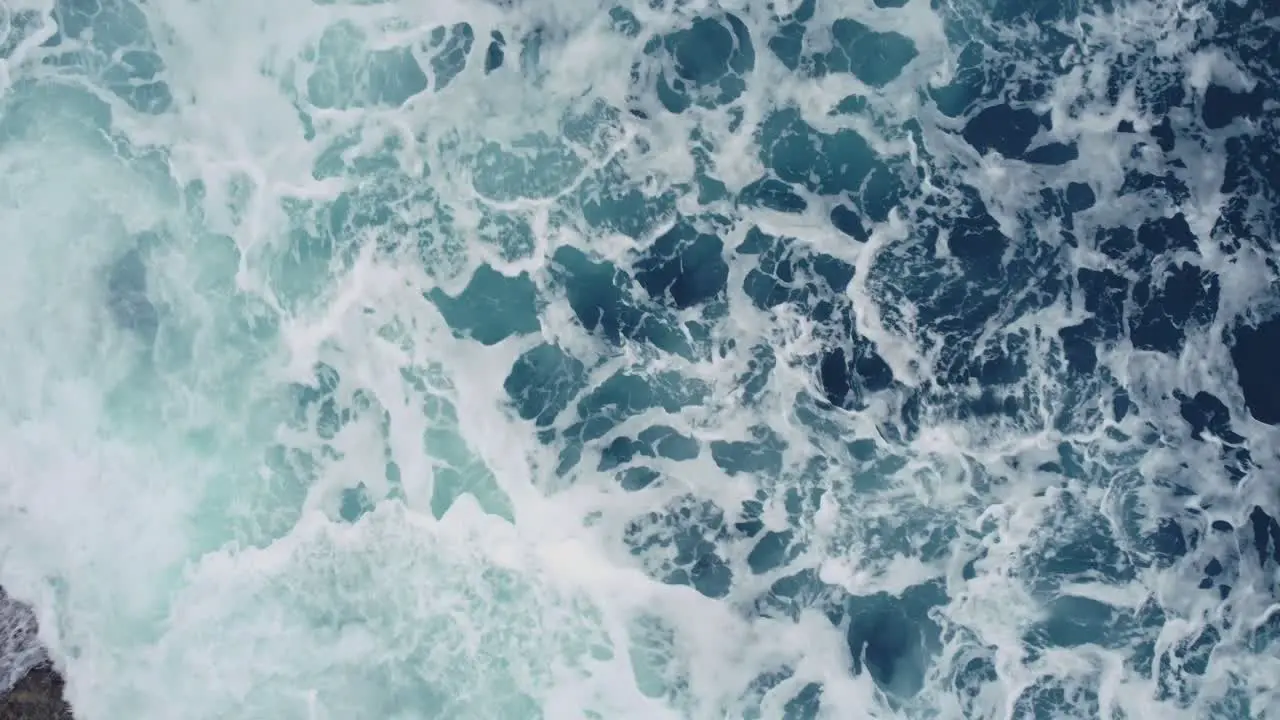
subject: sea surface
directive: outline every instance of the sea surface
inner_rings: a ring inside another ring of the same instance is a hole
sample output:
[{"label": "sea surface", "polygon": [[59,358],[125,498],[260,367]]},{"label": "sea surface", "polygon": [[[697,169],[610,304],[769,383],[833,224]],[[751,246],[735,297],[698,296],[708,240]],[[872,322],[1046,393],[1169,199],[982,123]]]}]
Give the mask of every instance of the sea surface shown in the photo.
[{"label": "sea surface", "polygon": [[265,0],[0,0],[0,586],[0,689],[47,655],[64,676],[78,720],[764,720],[955,719],[1264,720],[1280,714],[1280,4],[1270,0]]}]

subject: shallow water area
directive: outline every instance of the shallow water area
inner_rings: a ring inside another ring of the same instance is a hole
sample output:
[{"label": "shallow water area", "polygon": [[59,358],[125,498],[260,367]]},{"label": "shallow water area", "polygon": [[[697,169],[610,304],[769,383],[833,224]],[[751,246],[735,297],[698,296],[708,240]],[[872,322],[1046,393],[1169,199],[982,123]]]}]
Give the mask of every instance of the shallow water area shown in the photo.
[{"label": "shallow water area", "polygon": [[[394,719],[1263,718],[1280,713],[1280,395],[1269,359],[1279,347],[1280,14],[1254,0],[716,2],[249,0],[7,0],[0,10],[0,482],[0,587],[29,606],[78,718]],[[31,617],[6,604],[0,680],[11,685],[35,662]]]}]

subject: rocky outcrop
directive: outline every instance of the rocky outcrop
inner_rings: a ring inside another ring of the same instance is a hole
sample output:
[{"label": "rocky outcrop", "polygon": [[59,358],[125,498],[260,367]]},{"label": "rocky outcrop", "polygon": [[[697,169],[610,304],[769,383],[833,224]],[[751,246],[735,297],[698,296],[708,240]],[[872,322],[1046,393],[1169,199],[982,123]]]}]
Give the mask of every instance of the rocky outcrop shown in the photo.
[{"label": "rocky outcrop", "polygon": [[64,683],[62,677],[46,662],[32,669],[12,688],[0,698],[0,718],[7,720],[72,720],[73,716],[70,707],[63,698],[63,689]]},{"label": "rocky outcrop", "polygon": [[73,717],[69,706],[63,698],[64,681],[48,660],[39,643],[35,618],[29,607],[11,598],[0,587],[0,720],[69,720]]}]

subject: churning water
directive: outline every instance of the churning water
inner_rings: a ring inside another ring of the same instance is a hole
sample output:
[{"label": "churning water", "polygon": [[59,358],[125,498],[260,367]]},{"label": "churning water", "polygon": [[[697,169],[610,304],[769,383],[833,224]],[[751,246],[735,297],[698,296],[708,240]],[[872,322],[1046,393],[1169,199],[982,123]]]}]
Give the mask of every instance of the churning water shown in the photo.
[{"label": "churning water", "polygon": [[[0,584],[31,607],[80,720],[642,720],[928,718],[1280,718],[1280,212],[1280,7],[1265,0],[477,0],[0,0]],[[39,657],[11,617],[4,680]]]}]

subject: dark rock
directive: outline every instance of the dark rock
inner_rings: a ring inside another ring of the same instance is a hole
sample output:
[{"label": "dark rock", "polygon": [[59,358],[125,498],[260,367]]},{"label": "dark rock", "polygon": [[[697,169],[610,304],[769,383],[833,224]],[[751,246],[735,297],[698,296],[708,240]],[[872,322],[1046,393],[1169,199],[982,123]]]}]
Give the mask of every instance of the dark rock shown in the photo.
[{"label": "dark rock", "polygon": [[6,694],[0,697],[0,718],[7,720],[71,720],[73,716],[70,705],[63,699],[64,680],[50,664],[46,663],[31,670]]},{"label": "dark rock", "polygon": [[12,599],[0,587],[0,717],[4,720],[70,720],[73,716],[70,707],[63,697],[64,680],[48,661],[43,649],[38,642],[35,618],[29,607]]},{"label": "dark rock", "polygon": [[30,607],[7,596],[0,587],[0,693],[15,684],[31,669],[47,660],[37,636],[37,625],[35,617]]}]

